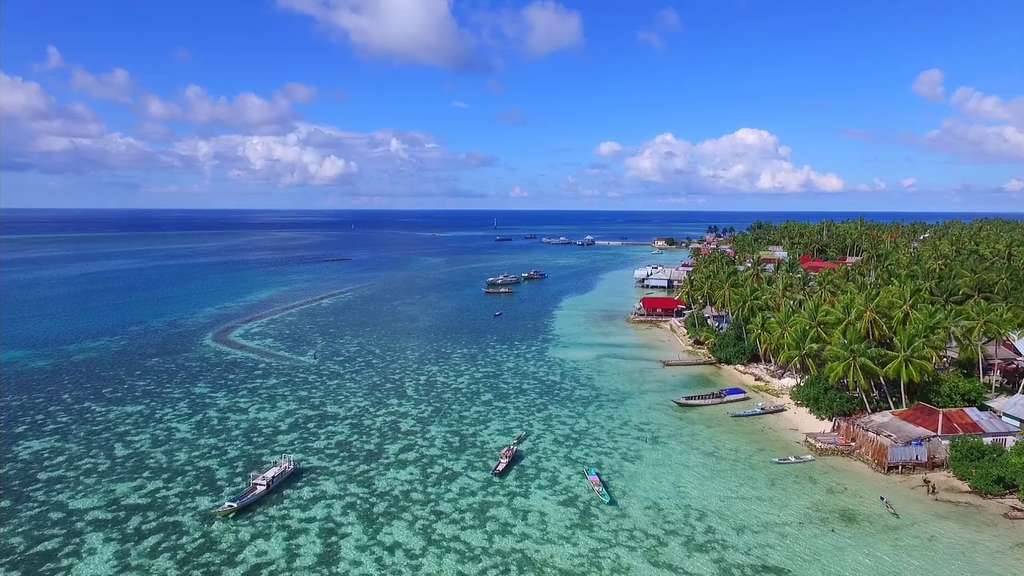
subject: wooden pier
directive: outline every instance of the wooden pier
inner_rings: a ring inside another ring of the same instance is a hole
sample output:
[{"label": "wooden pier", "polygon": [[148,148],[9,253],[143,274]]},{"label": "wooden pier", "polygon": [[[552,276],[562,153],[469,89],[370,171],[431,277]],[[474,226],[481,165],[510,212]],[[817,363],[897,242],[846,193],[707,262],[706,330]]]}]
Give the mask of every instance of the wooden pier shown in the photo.
[{"label": "wooden pier", "polygon": [[689,366],[718,365],[718,361],[713,359],[676,359],[672,360],[662,360],[661,362],[664,367]]}]

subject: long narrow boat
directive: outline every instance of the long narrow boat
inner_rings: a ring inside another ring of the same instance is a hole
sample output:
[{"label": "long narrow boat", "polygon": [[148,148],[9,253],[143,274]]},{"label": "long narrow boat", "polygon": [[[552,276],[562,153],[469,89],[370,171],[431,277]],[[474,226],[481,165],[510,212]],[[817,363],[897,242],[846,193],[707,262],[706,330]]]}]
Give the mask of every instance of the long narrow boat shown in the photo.
[{"label": "long narrow boat", "polygon": [[482,290],[486,294],[492,295],[513,294],[514,290],[506,286],[500,286],[502,287],[490,288],[486,288]]},{"label": "long narrow boat", "polygon": [[684,396],[672,401],[679,406],[701,406],[714,405],[732,402],[740,401],[748,399],[748,394],[744,389],[736,387],[724,388],[716,392],[703,394]]},{"label": "long narrow boat", "polygon": [[801,456],[791,456],[771,459],[775,464],[797,464],[802,463],[811,462],[815,460],[814,456],[810,454],[808,454]]},{"label": "long narrow boat", "polygon": [[499,455],[499,460],[491,470],[491,474],[495,476],[499,476],[505,473],[512,465],[518,452],[518,446],[526,437],[526,432],[522,432],[514,439],[512,443],[504,448]]},{"label": "long narrow boat", "polygon": [[250,485],[244,492],[230,499],[213,512],[219,516],[229,516],[253,504],[278,486],[298,468],[292,456],[282,455],[275,464],[261,474],[251,473],[250,478]]},{"label": "long narrow boat", "polygon": [[583,467],[583,472],[588,482],[595,493],[602,501],[605,504],[611,504],[611,497],[606,488],[596,468],[592,467]]},{"label": "long narrow boat", "polygon": [[786,406],[781,404],[766,404],[762,402],[758,402],[753,408],[738,412],[730,413],[730,417],[750,417],[778,413],[782,412],[786,410]]}]

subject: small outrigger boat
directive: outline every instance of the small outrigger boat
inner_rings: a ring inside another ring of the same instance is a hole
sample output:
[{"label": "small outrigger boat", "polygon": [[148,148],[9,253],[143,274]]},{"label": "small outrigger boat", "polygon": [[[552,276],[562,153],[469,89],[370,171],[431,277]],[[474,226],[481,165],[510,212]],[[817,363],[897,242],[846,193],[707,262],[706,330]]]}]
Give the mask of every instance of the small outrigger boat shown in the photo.
[{"label": "small outrigger boat", "polygon": [[508,241],[512,241],[513,239],[512,237],[508,236],[496,236],[494,241],[501,242]]},{"label": "small outrigger boat", "polygon": [[482,290],[486,294],[510,294],[514,293],[513,289],[508,287],[499,287],[495,288],[486,288]]},{"label": "small outrigger boat", "polygon": [[596,468],[592,467],[584,467],[583,470],[585,476],[591,487],[604,504],[610,504],[611,500],[611,497],[604,485],[603,481],[600,477]]},{"label": "small outrigger boat", "polygon": [[714,405],[745,400],[748,399],[747,393],[744,389],[736,387],[724,388],[716,392],[710,393],[684,396],[672,401],[679,406],[703,406]]},{"label": "small outrigger boat", "polygon": [[502,274],[496,277],[488,278],[485,283],[489,286],[500,286],[513,284],[517,284],[521,282],[521,277],[516,275],[510,275],[512,274]]},{"label": "small outrigger boat", "polygon": [[213,512],[219,516],[229,516],[251,505],[263,497],[279,485],[296,470],[297,466],[291,456],[282,455],[275,464],[261,474],[250,473],[250,485],[245,491],[235,497],[230,499]]},{"label": "small outrigger boat", "polygon": [[880,496],[880,501],[885,505],[886,511],[897,518],[900,518],[900,516],[891,503],[885,496]]},{"label": "small outrigger boat", "polygon": [[738,412],[730,413],[730,417],[749,417],[758,416],[782,412],[786,410],[786,406],[781,404],[766,404],[762,402],[758,402],[754,408]]},{"label": "small outrigger boat", "polygon": [[532,280],[543,279],[547,277],[547,275],[545,272],[538,270],[531,270],[521,274],[522,279],[527,280]]},{"label": "small outrigger boat", "polygon": [[811,462],[815,460],[814,456],[810,454],[808,454],[801,456],[791,456],[771,459],[775,464],[797,464],[802,463]]},{"label": "small outrigger boat", "polygon": [[491,470],[491,475],[500,476],[506,472],[514,461],[517,454],[519,445],[527,436],[526,432],[521,432],[513,441],[513,442],[502,450],[499,455],[499,460]]}]

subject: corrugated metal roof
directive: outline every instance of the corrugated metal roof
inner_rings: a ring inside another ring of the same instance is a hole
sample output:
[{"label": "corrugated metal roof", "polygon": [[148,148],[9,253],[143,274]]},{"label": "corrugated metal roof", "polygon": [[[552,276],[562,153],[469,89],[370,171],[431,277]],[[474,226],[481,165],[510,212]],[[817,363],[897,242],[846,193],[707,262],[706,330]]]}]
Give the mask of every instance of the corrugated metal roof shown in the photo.
[{"label": "corrugated metal roof", "polygon": [[[896,411],[893,414],[900,419],[940,435],[975,434],[983,432],[982,428],[975,423],[962,409],[950,409],[942,410],[927,404],[919,403],[907,409]],[[941,415],[941,431],[940,427],[940,413]]]},{"label": "corrugated metal roof", "polygon": [[899,444],[934,436],[934,432],[908,422],[894,416],[893,412],[886,412],[873,413],[858,420],[857,425],[867,430],[886,437]]},{"label": "corrugated metal roof", "polygon": [[963,409],[963,412],[970,416],[975,423],[983,429],[985,433],[1010,433],[1019,432],[1018,428],[1004,421],[996,414],[992,412],[981,411],[973,407]]},{"label": "corrugated metal roof", "polygon": [[999,412],[1007,414],[1016,418],[1024,420],[1024,395],[1019,394],[1011,396],[1000,396],[987,402],[986,405]]}]

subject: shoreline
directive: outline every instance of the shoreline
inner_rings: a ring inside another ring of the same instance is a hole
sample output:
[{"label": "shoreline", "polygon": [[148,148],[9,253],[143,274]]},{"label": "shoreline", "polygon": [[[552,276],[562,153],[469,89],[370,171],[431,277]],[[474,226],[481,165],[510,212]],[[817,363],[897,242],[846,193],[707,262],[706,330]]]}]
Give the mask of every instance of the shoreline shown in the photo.
[{"label": "shoreline", "polygon": [[[1008,527],[1018,527],[1024,523],[1006,518],[1003,513],[1011,509],[1011,505],[1024,506],[1016,497],[1011,496],[995,498],[986,497],[971,491],[966,483],[957,478],[946,468],[923,473],[903,474],[880,474],[856,459],[842,456],[830,456],[829,459],[838,459],[854,474],[862,474],[910,491],[924,490],[925,486],[923,481],[926,477],[938,488],[938,493],[930,497],[932,501],[968,511],[979,511],[995,516]],[[809,451],[804,445],[804,434],[830,431],[833,422],[817,418],[805,408],[797,405],[789,396],[788,390],[793,384],[771,376],[759,364],[733,365],[719,364],[708,367],[730,382],[747,388],[764,400],[783,404],[788,408],[769,421],[769,427],[784,435],[791,436]],[[683,356],[698,359],[710,358],[710,354],[690,340],[681,322],[672,320],[661,325]]]}]

